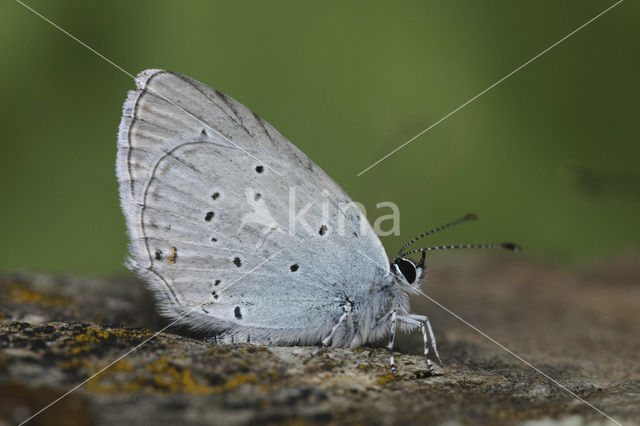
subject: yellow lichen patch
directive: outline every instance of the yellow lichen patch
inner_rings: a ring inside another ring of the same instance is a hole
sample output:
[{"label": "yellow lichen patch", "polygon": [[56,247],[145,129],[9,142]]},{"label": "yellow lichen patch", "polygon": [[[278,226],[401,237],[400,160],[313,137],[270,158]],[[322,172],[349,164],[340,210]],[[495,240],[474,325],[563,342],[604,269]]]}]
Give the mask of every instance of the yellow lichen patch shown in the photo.
[{"label": "yellow lichen patch", "polygon": [[89,326],[79,333],[74,335],[71,340],[66,343],[70,345],[76,343],[96,343],[113,338],[133,338],[148,337],[153,334],[147,330],[139,330],[117,329],[104,328],[95,326]]},{"label": "yellow lichen patch", "polygon": [[138,339],[148,337],[152,335],[148,330],[107,329],[96,326],[89,326],[82,329],[77,333],[64,340],[58,342],[58,345],[70,347],[70,354],[75,355],[83,353],[90,353],[93,346],[101,342],[112,339]]},{"label": "yellow lichen patch", "polygon": [[255,375],[251,374],[247,374],[237,373],[234,377],[225,382],[222,386],[222,390],[227,391],[235,389],[245,384],[258,384],[258,379]]},{"label": "yellow lichen patch", "polygon": [[369,364],[359,364],[358,367],[359,370],[362,371],[368,371],[370,369],[371,365]]},{"label": "yellow lichen patch", "polygon": [[128,372],[133,370],[133,366],[129,363],[129,361],[124,358],[119,360],[114,364],[109,368],[112,368],[114,371],[119,372]]},{"label": "yellow lichen patch", "polygon": [[268,347],[264,346],[257,346],[249,344],[239,344],[237,345],[215,345],[208,349],[208,353],[213,354],[224,354],[229,353],[234,351],[238,351],[249,354],[252,354],[260,352],[269,352]]},{"label": "yellow lichen patch", "polygon": [[53,296],[34,291],[24,286],[12,283],[2,283],[2,285],[6,291],[8,301],[19,303],[37,303],[44,307],[57,307],[71,305],[76,303],[71,297],[65,296]]},{"label": "yellow lichen patch", "polygon": [[269,400],[265,399],[258,401],[257,406],[257,407],[259,410],[263,410],[269,408],[271,404]]},{"label": "yellow lichen patch", "polygon": [[288,426],[303,426],[308,424],[308,422],[305,418],[301,417],[297,417],[289,419],[288,419],[283,422],[283,425]]},{"label": "yellow lichen patch", "polygon": [[153,374],[152,379],[156,387],[169,393],[209,394],[214,392],[214,388],[198,383],[193,376],[190,369],[179,369],[169,363],[167,358],[161,358],[153,362],[145,365],[145,369],[149,372]]},{"label": "yellow lichen patch", "polygon": [[137,377],[132,380],[118,383],[105,383],[104,380],[105,374],[102,373],[91,378],[86,385],[87,390],[96,393],[106,394],[117,393],[133,393],[142,391],[144,382]]},{"label": "yellow lichen patch", "polygon": [[74,359],[67,360],[61,363],[60,364],[59,366],[61,370],[71,370],[79,368],[92,368],[93,366],[87,360],[79,358],[72,358]]},{"label": "yellow lichen patch", "polygon": [[377,378],[379,384],[381,385],[385,385],[396,380],[396,377],[392,374],[387,374],[383,376]]},{"label": "yellow lichen patch", "polygon": [[261,346],[251,345],[245,348],[244,347],[245,352],[252,353],[257,352],[261,352],[268,351],[268,347],[266,346]]},{"label": "yellow lichen patch", "polygon": [[[178,368],[170,364],[167,358],[161,358],[144,365],[144,371],[135,369],[130,363],[123,359],[117,363],[110,369],[93,378],[88,384],[88,390],[99,393],[129,393],[140,392],[165,394],[170,393],[203,394],[210,394],[221,390],[200,383],[194,378],[191,370]],[[131,378],[130,372],[138,373]]]},{"label": "yellow lichen patch", "polygon": [[88,352],[90,351],[90,347],[87,345],[84,345],[80,346],[72,347],[71,352],[72,355],[76,355],[81,353],[84,352]]},{"label": "yellow lichen patch", "polygon": [[276,373],[268,371],[264,371],[260,374],[261,378],[266,379],[273,381],[275,381],[279,380],[279,376]]}]

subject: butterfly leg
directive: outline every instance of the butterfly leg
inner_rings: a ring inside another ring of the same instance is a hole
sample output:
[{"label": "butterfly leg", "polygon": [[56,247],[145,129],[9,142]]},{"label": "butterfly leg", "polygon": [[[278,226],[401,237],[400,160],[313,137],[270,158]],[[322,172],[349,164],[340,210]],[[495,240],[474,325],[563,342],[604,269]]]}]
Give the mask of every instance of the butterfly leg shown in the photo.
[{"label": "butterfly leg", "polygon": [[431,344],[439,364],[442,368],[443,365],[438,353],[436,343],[436,341],[429,319],[427,316],[414,314],[410,314],[409,317],[412,319],[422,322],[426,324],[429,335],[431,342]]},{"label": "butterfly leg", "polygon": [[203,340],[207,343],[215,345],[225,345],[237,343],[245,343],[249,344],[271,346],[272,342],[267,338],[266,340],[262,340],[252,339],[251,335],[247,332],[238,333],[224,332],[217,334],[210,337],[205,337]]},{"label": "butterfly leg", "polygon": [[348,309],[344,304],[343,306],[343,313],[336,324],[333,326],[328,336],[323,339],[322,341],[322,345],[326,347],[329,345],[334,335],[338,328],[345,320],[348,316],[351,310],[350,307]]},{"label": "butterfly leg", "polygon": [[393,351],[394,342],[397,323],[397,315],[395,310],[391,312],[390,325],[390,339],[388,345],[388,349],[390,356],[390,365],[391,371],[394,376],[397,376],[397,372],[395,362]]},{"label": "butterfly leg", "polygon": [[[351,311],[351,305],[344,304],[342,305],[343,313],[336,324],[334,324],[330,332],[321,342],[323,347],[329,346],[334,335],[337,330],[342,323],[346,320],[349,315]],[[318,345],[314,350],[308,358],[303,362],[306,363],[313,358],[319,353],[320,348]]]},{"label": "butterfly leg", "polygon": [[426,359],[431,376],[436,374],[431,361],[429,358],[429,347],[427,335],[427,330],[424,323],[418,320],[408,317],[403,317],[399,316],[398,320],[410,325],[420,328],[422,333],[424,346],[424,355]]}]

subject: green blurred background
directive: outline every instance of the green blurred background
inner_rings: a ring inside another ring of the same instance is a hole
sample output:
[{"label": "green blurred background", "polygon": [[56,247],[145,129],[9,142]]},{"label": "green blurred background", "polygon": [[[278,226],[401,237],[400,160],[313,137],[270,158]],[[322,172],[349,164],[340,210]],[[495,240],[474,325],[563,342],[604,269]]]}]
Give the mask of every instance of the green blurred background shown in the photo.
[{"label": "green blurred background", "polygon": [[[401,236],[382,238],[389,253],[415,234],[471,211],[478,213],[482,221],[437,235],[431,242],[519,241],[526,249],[522,256],[565,264],[583,263],[639,248],[640,181],[638,131],[640,5],[627,0],[364,175],[356,177],[357,173],[611,5],[613,1],[556,2],[467,1],[447,2],[284,2],[64,1],[26,0],[27,4],[133,74],[154,66],[184,73],[229,94],[264,117],[326,171],[375,216],[375,203],[391,199],[401,208]],[[7,0],[0,3],[0,93],[2,101],[0,163],[1,194],[0,223],[2,246],[0,269],[89,274],[122,274],[127,241],[114,172],[117,128],[126,91],[135,87],[130,78],[17,3]]]}]

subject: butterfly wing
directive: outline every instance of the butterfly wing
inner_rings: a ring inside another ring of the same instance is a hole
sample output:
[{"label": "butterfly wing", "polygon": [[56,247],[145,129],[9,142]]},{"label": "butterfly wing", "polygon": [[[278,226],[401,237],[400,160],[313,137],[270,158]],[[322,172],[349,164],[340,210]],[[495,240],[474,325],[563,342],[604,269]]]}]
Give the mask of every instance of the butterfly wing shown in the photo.
[{"label": "butterfly wing", "polygon": [[[312,161],[265,121],[231,98],[199,82],[179,74],[160,70],[146,70],[136,78],[137,90],[130,92],[124,105],[118,140],[117,169],[121,200],[130,239],[131,267],[151,286],[164,313],[175,320],[214,332],[229,331],[274,339],[283,344],[304,341],[313,342],[326,332],[342,313],[340,305],[348,298],[364,296],[384,272],[376,264],[387,265],[387,257],[378,238],[360,211],[342,189]],[[356,250],[375,261],[369,264]]]}]

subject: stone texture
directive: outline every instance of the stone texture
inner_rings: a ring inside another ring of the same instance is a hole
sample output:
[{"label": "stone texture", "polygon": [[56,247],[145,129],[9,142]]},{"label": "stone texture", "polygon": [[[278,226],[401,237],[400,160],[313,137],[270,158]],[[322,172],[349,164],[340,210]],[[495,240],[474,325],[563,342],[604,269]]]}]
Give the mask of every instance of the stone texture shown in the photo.
[{"label": "stone texture", "polygon": [[[428,283],[422,288],[432,301],[422,296],[412,298],[413,311],[431,316],[444,366],[431,378],[421,353],[420,333],[399,337],[396,356],[401,377],[389,375],[388,354],[382,345],[352,350],[326,348],[307,362],[313,347],[278,348],[247,345],[213,346],[187,330],[170,328],[155,336],[167,323],[155,314],[152,299],[141,282],[130,278],[111,279],[43,276],[32,274],[6,274],[0,277],[0,425],[17,424],[57,399],[64,397],[30,421],[33,425],[138,424],[318,424],[459,424],[594,425],[615,424],[438,306],[435,301],[457,314],[623,424],[636,424],[640,416],[640,257],[635,254],[580,268],[564,269],[511,257],[441,256],[431,258]],[[83,385],[66,396],[66,392],[85,381]]]}]

